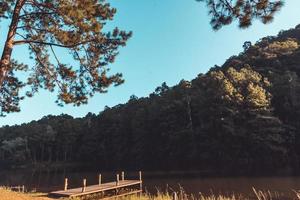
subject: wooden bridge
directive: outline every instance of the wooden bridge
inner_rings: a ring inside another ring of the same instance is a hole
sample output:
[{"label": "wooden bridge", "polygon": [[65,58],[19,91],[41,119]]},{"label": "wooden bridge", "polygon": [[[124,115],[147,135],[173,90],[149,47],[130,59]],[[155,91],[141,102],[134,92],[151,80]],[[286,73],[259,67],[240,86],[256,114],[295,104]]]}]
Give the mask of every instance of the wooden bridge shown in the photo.
[{"label": "wooden bridge", "polygon": [[125,180],[125,175],[123,171],[121,174],[121,179],[120,181],[119,174],[116,175],[116,181],[112,182],[104,183],[101,182],[101,174],[99,174],[99,181],[97,185],[94,185],[86,186],[86,179],[83,179],[83,183],[82,187],[69,189],[68,186],[68,179],[66,178],[65,180],[64,189],[59,191],[54,191],[49,193],[50,196],[59,197],[75,197],[89,195],[95,195],[93,194],[99,195],[99,198],[104,199],[108,198],[112,198],[129,195],[134,194],[141,194],[142,192],[142,175],[140,171],[139,174],[139,179],[137,180]]}]

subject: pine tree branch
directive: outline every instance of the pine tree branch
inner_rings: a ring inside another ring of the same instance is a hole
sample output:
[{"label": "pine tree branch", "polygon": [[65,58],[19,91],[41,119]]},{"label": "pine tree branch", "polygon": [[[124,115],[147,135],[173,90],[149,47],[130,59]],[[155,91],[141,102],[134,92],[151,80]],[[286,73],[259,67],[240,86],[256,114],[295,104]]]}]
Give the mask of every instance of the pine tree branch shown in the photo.
[{"label": "pine tree branch", "polygon": [[61,83],[57,78],[56,76],[52,74],[52,73],[49,69],[47,65],[43,63],[41,58],[39,57],[38,52],[32,44],[29,44],[34,52],[38,61],[46,70],[49,74],[54,80],[57,84],[57,85],[62,92],[63,90]]},{"label": "pine tree branch", "polygon": [[14,41],[13,45],[29,44],[33,43],[42,45],[55,46],[65,48],[72,48],[76,47],[80,45],[83,45],[87,43],[95,41],[95,39],[88,40],[80,42],[74,44],[66,45],[54,43],[41,41],[31,40],[25,40],[27,39],[23,40]]},{"label": "pine tree branch", "polygon": [[[36,56],[37,60],[40,64],[41,65],[45,68],[49,75],[54,79],[61,91],[63,91],[63,87],[62,89],[61,83],[57,78],[57,77],[53,75],[51,71],[50,71],[48,67],[45,63],[44,64],[42,60],[39,56],[38,52],[35,48],[30,42],[29,45],[32,49]],[[24,36],[18,33],[16,34],[23,38],[25,38]]]},{"label": "pine tree branch", "polygon": [[34,15],[51,15],[56,13],[54,12],[35,12],[31,13],[27,13],[19,16],[19,18],[30,17],[32,17]]}]

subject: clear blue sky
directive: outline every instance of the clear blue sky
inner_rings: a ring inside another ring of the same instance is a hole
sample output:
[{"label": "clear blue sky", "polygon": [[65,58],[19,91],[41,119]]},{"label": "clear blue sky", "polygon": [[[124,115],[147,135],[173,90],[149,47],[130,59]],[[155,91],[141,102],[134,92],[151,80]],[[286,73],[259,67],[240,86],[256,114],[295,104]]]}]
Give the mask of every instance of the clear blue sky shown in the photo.
[{"label": "clear blue sky", "polygon": [[[118,11],[114,21],[108,25],[113,26],[117,26],[124,30],[133,30],[133,36],[126,47],[122,49],[116,61],[111,67],[113,72],[122,72],[126,81],[124,84],[118,87],[110,87],[108,94],[99,94],[92,98],[88,104],[78,107],[69,106],[59,107],[54,103],[56,97],[56,93],[49,93],[41,90],[35,97],[24,100],[21,104],[21,112],[17,113],[9,114],[5,117],[0,119],[0,126],[7,125],[19,124],[39,119],[46,115],[58,115],[64,113],[77,117],[85,116],[89,112],[98,114],[107,105],[111,107],[120,103],[125,103],[129,99],[130,95],[134,94],[139,97],[148,96],[158,86],[165,81],[170,86],[177,84],[182,79],[190,80],[194,78],[200,73],[204,73],[215,64],[221,65],[229,56],[240,53],[244,41],[250,41],[255,42],[260,38],[269,35],[276,35],[280,30],[287,29],[294,27],[300,23],[300,0],[287,0],[284,7],[276,17],[274,22],[268,25],[263,25],[257,21],[251,28],[244,30],[238,29],[236,24],[225,27],[219,31],[215,32],[210,27],[206,9],[203,3],[196,2],[195,0],[110,0],[111,4],[116,7]],[[24,48],[18,48],[14,50],[14,58],[22,60],[26,63],[30,63]],[[2,22],[0,36],[0,45],[5,37],[7,29]],[[2,53],[2,44],[1,44],[0,49]]]}]

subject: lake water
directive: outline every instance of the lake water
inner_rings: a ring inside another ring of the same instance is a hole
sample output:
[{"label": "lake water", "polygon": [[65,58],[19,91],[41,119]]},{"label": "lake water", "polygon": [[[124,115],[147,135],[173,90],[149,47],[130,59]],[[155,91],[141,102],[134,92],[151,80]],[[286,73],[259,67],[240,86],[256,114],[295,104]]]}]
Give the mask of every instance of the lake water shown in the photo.
[{"label": "lake water", "polygon": [[[187,193],[196,195],[200,192],[204,194],[210,194],[210,193],[227,195],[236,194],[240,194],[244,196],[253,196],[252,186],[260,190],[266,190],[275,191],[286,196],[295,196],[293,190],[300,190],[300,177],[215,177],[211,178],[207,177],[202,177],[198,175],[191,173],[186,174],[182,173],[171,173],[173,174],[165,173],[155,173],[145,172],[143,175],[143,185],[147,191],[153,194],[158,190],[165,192],[168,187],[169,191],[174,190],[178,191],[181,186]],[[28,188],[38,190],[36,191],[48,192],[54,190],[63,189],[64,177],[69,177],[69,187],[77,187],[81,186],[83,177],[87,179],[87,185],[93,184],[97,184],[98,178],[97,172],[59,172],[21,171],[0,171],[0,185],[12,186],[17,185],[24,185]],[[102,182],[114,181],[116,173],[106,172],[102,174]],[[138,172],[132,172],[125,174],[125,177],[129,179],[138,179]]]}]

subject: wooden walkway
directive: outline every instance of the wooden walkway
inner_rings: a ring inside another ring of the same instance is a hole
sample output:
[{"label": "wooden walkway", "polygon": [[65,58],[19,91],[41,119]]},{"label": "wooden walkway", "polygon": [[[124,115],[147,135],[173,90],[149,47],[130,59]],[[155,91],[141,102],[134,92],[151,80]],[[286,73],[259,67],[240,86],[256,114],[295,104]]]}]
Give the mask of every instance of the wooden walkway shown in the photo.
[{"label": "wooden walkway", "polygon": [[[103,198],[104,199],[133,194],[142,193],[142,184],[141,171],[139,174],[139,180],[125,180],[124,178],[124,174],[122,171],[122,178],[123,179],[119,180],[119,175],[117,175],[117,180],[113,182],[103,183],[101,183],[101,175],[99,175],[99,184],[95,185],[86,186],[86,179],[83,180],[83,186],[79,188],[75,188],[69,189],[67,187],[68,181],[66,178],[65,183],[65,187],[63,190],[50,192],[49,194],[50,196],[61,197],[75,197],[88,195],[93,194],[98,194],[96,193],[102,194]],[[110,192],[113,191],[113,196],[105,196],[105,192]],[[124,193],[120,193],[118,192],[122,189],[128,189]]]}]

